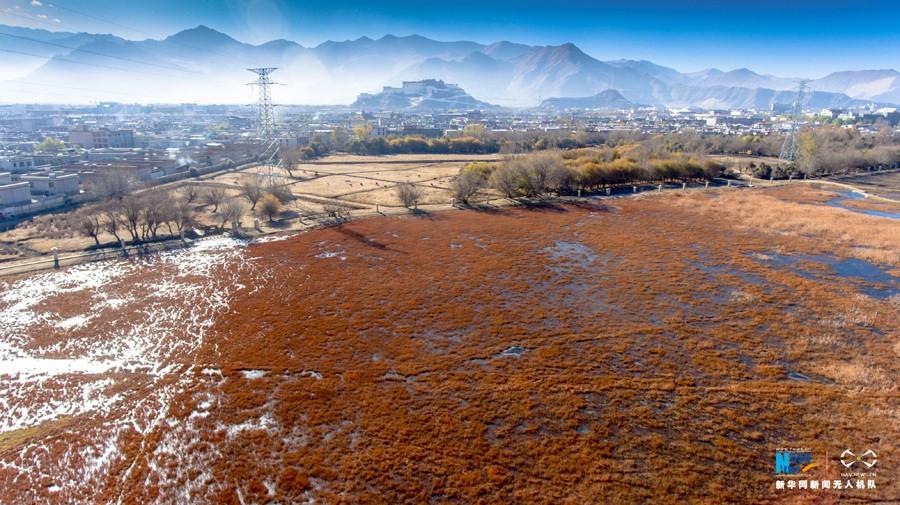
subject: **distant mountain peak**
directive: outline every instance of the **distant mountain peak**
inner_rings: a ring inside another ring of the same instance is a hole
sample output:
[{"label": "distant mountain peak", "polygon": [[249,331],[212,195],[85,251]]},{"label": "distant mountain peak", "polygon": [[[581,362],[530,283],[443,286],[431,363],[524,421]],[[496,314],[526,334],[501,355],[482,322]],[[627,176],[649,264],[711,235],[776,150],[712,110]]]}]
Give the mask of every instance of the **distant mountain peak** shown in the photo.
[{"label": "distant mountain peak", "polygon": [[566,97],[550,98],[543,101],[539,107],[561,110],[570,109],[620,110],[635,109],[637,105],[628,100],[618,91],[614,89],[606,89],[590,97]]},{"label": "distant mountain peak", "polygon": [[242,44],[226,34],[201,24],[193,28],[183,30],[166,38],[165,41],[180,43],[188,42],[195,45],[200,44],[210,45],[217,44]]},{"label": "distant mountain peak", "polygon": [[493,58],[501,60],[508,60],[520,56],[533,48],[527,45],[510,42],[505,40],[503,41],[495,42],[483,48],[481,52]]}]

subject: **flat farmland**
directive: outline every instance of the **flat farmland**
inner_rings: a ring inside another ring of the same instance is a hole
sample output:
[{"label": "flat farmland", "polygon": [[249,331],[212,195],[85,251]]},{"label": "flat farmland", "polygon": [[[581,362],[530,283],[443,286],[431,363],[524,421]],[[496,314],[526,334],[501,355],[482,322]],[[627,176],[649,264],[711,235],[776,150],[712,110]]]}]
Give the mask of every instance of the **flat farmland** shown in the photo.
[{"label": "flat farmland", "polygon": [[[465,164],[475,161],[500,161],[497,155],[419,155],[363,156],[335,155],[311,162],[300,163],[294,168],[292,177],[284,168],[275,167],[272,172],[280,178],[280,184],[286,185],[295,196],[321,198],[336,204],[346,203],[356,208],[360,205],[374,212],[375,206],[400,208],[401,204],[396,196],[396,185],[400,183],[410,183],[419,187],[423,193],[421,204],[425,206],[447,206],[450,202],[449,188],[451,180]],[[238,186],[242,178],[258,173],[268,174],[267,166],[223,174],[212,178],[210,182]],[[482,199],[496,197],[493,192],[484,189]],[[310,211],[308,200],[298,211]]]},{"label": "flat farmland", "polygon": [[[103,262],[5,280],[0,299],[0,385],[0,502],[439,503],[851,503],[899,501],[900,487],[888,468],[899,458],[900,400],[896,387],[900,358],[900,221],[827,205],[835,193],[799,185],[766,189],[676,192],[566,205],[439,212],[421,216],[381,217],[254,242],[219,239],[191,249],[124,261]],[[819,465],[808,478],[840,480],[838,454],[848,447],[868,447],[879,453],[877,489],[776,491],[773,456],[779,447],[807,447]]]},{"label": "flat farmland", "polygon": [[[437,155],[356,156],[336,155],[300,164],[291,172],[276,166],[263,166],[237,170],[168,185],[167,190],[176,190],[193,185],[200,196],[192,205],[192,214],[198,227],[218,227],[222,222],[214,213],[215,207],[203,201],[202,193],[212,187],[225,188],[228,196],[240,200],[247,209],[241,225],[249,228],[257,218],[261,223],[260,228],[268,232],[307,228],[317,222],[316,217],[322,215],[326,205],[344,206],[351,215],[370,215],[379,210],[397,213],[405,211],[396,195],[396,184],[411,183],[419,187],[423,195],[419,206],[424,210],[449,209],[451,196],[449,190],[451,180],[466,163],[477,161],[500,161],[497,155]],[[93,245],[93,240],[78,233],[68,222],[68,212],[53,215],[39,216],[8,231],[0,232],[0,261],[13,260],[49,253],[54,247],[63,252],[81,251]],[[271,173],[278,185],[284,186],[296,198],[284,203],[284,222],[274,225],[255,213],[241,195],[241,181],[261,174],[267,177]],[[483,201],[497,198],[497,193],[485,188],[474,200]],[[117,241],[110,233],[101,232],[98,237],[103,244],[112,245]]]}]

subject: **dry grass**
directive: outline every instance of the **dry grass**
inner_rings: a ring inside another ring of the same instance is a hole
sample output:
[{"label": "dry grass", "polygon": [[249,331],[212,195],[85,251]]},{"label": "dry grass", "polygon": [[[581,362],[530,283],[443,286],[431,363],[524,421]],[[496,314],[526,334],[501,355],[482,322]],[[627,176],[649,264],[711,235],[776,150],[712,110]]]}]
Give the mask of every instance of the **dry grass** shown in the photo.
[{"label": "dry grass", "polygon": [[13,451],[30,440],[53,435],[70,426],[74,423],[75,418],[66,416],[58,418],[52,421],[45,422],[37,426],[0,433],[0,453],[4,453],[9,451]]},{"label": "dry grass", "polygon": [[752,191],[737,191],[710,193],[695,193],[683,198],[673,199],[674,204],[685,209],[691,209],[710,218],[723,219],[741,228],[767,234],[802,238],[809,237],[822,238],[829,242],[828,249],[833,247],[859,259],[900,266],[900,233],[891,233],[898,225],[885,218],[865,215],[842,209],[816,204],[828,199],[833,193],[817,190],[806,186],[797,185]]}]

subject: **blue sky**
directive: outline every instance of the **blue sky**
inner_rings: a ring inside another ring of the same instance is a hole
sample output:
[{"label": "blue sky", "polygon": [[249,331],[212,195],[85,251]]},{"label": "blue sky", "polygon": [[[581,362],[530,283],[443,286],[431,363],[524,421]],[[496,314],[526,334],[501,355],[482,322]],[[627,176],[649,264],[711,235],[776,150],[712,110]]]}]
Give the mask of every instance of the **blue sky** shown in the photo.
[{"label": "blue sky", "polygon": [[388,33],[403,35],[415,33],[441,40],[472,40],[485,43],[503,39],[539,45],[573,42],[589,54],[600,59],[646,59],[687,72],[715,66],[725,70],[743,67],[776,75],[818,77],[835,70],[900,67],[900,1],[781,0],[664,2],[548,1],[486,1],[456,0],[443,2],[381,1],[193,0],[124,1],[120,0],[0,0],[0,23],[31,26],[38,28],[113,33],[130,39],[157,38],[203,23],[245,42],[259,43],[276,38],[289,38],[309,47],[326,40],[354,39],[363,35],[376,38]]}]

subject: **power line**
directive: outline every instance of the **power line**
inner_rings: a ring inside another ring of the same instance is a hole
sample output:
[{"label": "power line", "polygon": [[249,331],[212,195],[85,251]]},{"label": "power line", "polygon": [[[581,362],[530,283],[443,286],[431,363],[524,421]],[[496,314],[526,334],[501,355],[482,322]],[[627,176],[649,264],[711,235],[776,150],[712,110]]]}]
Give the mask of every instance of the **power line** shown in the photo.
[{"label": "power line", "polygon": [[[85,62],[70,59],[57,55],[52,57],[70,63],[90,66],[109,69],[142,74],[147,75],[152,75],[164,77],[171,77],[165,75],[133,69],[130,69],[97,63]],[[48,58],[45,56],[27,52],[0,48],[0,51],[15,54],[30,56],[38,58]]]},{"label": "power line", "polygon": [[[19,18],[26,20],[30,22],[35,22],[50,26],[57,29],[64,26],[60,23],[54,23],[38,18],[23,15],[12,12],[3,12],[2,14],[6,16],[11,16]],[[19,27],[22,28],[26,28],[30,29],[37,30],[37,28],[27,27]]]},{"label": "power line", "polygon": [[[149,96],[142,94],[102,89],[90,88],[44,83],[22,80],[7,80],[5,81],[0,81],[4,84],[13,85],[21,85],[45,87],[82,91],[106,93],[127,96],[146,98],[153,98],[161,102],[167,102],[167,101],[158,96]],[[69,95],[67,96],[82,98],[84,97],[74,95]],[[48,93],[46,92],[42,92],[38,91],[38,93]],[[52,93],[56,95],[60,93]]]},{"label": "power line", "polygon": [[154,39],[157,35],[132,27],[123,24],[86,13],[61,5],[57,2],[53,2],[52,6],[59,9],[92,19],[128,30],[133,32],[142,34]]},{"label": "power line", "polygon": [[197,74],[201,74],[200,72],[188,70],[166,65],[150,62],[144,62],[137,60],[114,55],[106,54],[81,47],[76,47],[59,44],[54,42],[44,41],[30,37],[19,35],[15,35],[3,32],[0,32],[1,35],[62,48],[100,56],[144,65],[153,66],[165,69]]},{"label": "power line", "polygon": [[[156,40],[157,35],[117,22],[109,20],[90,14],[82,12],[72,8],[61,5],[57,2],[53,2],[53,7],[98,21],[129,30],[147,36],[152,40]],[[232,58],[234,55],[210,48],[204,48],[177,41],[167,40],[167,42],[187,48],[211,52],[216,53],[227,58]]]},{"label": "power line", "polygon": [[[86,62],[75,60],[58,55],[54,55],[51,59],[55,59],[69,63],[89,66],[114,70],[125,72],[168,78],[172,78],[174,76],[135,69],[126,68],[119,66],[107,65],[99,63]],[[207,75],[199,72],[195,72],[198,77],[193,77],[185,76],[184,78],[196,80],[203,79],[204,81],[209,80],[213,80],[232,85],[238,82]],[[0,48],[0,51],[8,53],[29,56],[42,59],[48,59],[48,56],[22,51]]]},{"label": "power line", "polygon": [[[242,84],[240,81],[211,76],[202,72],[185,70],[156,64],[155,66],[159,66],[168,70],[173,70],[187,73],[196,74],[200,78],[213,80],[230,85]],[[11,50],[0,49],[2,51],[31,56],[43,59],[48,59],[54,56],[68,62],[95,66],[99,66],[102,64],[94,64],[62,58],[61,54],[49,56]],[[13,13],[3,13],[11,15],[30,21],[37,21],[51,26],[56,29],[61,28],[66,28],[77,31],[78,30],[68,25],[58,24],[53,24],[43,20],[28,17]],[[102,53],[97,51],[83,50],[92,54],[144,64],[148,63]],[[164,75],[141,71],[126,69],[109,65],[102,65],[102,68],[107,68],[131,72],[136,72],[163,77],[171,77]],[[206,49],[169,40],[167,42],[184,47],[203,51],[212,49]],[[60,44],[52,43],[51,45],[69,49],[78,50],[82,48],[74,48]],[[231,59],[235,55],[230,55],[217,51],[212,51]],[[117,37],[129,43],[136,42]],[[33,39],[36,42],[45,43],[47,42]],[[66,9],[75,12],[73,9]]]}]

